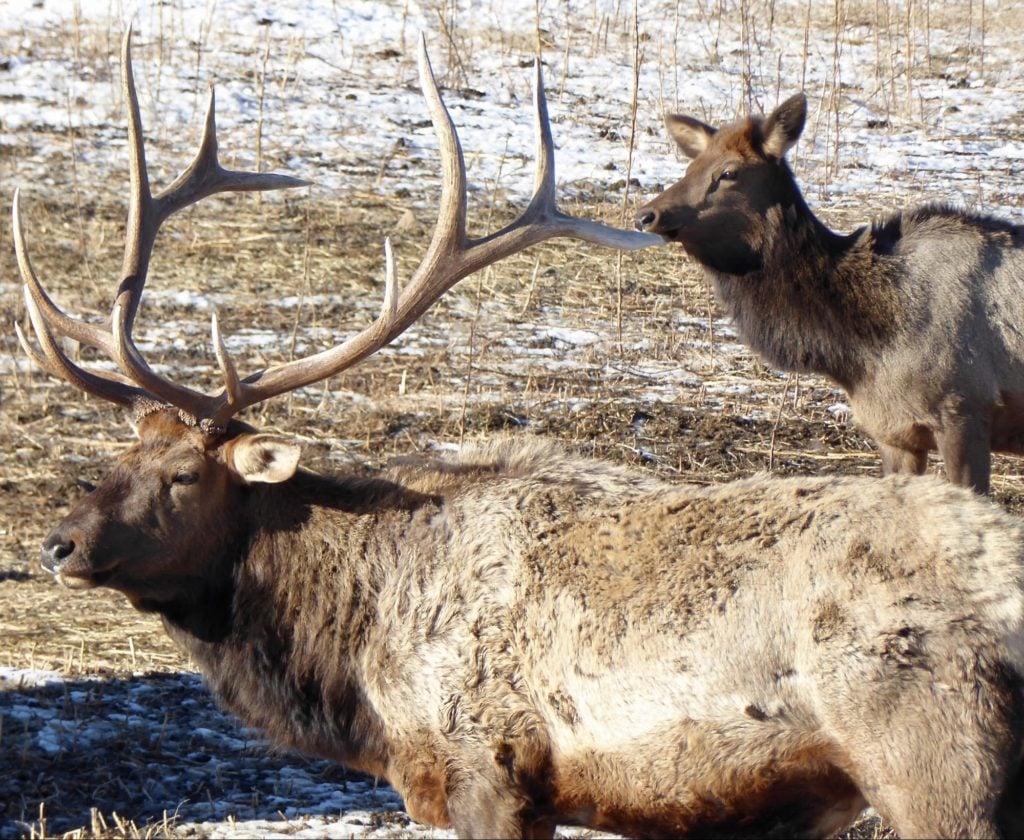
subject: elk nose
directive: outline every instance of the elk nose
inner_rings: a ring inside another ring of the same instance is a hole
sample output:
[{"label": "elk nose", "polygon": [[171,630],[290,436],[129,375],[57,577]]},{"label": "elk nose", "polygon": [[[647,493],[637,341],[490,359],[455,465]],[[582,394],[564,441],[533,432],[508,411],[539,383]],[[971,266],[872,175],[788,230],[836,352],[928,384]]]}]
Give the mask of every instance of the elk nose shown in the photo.
[{"label": "elk nose", "polygon": [[50,573],[56,574],[65,561],[74,553],[76,546],[74,541],[59,534],[51,534],[44,542],[41,549],[41,566]]},{"label": "elk nose", "polygon": [[659,220],[659,215],[657,211],[653,210],[642,210],[637,215],[635,219],[635,226],[637,230],[644,232],[651,232],[657,224]]}]

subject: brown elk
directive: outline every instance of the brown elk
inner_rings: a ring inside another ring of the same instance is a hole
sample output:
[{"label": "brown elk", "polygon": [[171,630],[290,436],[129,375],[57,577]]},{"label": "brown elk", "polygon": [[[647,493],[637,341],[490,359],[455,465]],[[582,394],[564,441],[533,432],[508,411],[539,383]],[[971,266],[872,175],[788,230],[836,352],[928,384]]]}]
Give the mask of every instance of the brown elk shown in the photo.
[{"label": "brown elk", "polygon": [[858,421],[878,444],[885,472],[923,473],[929,451],[938,448],[950,481],[987,493],[990,484],[991,450],[1024,454],[1024,346],[1019,329],[1024,322],[1024,227],[938,205],[907,210],[843,236],[831,231],[809,210],[785,158],[805,126],[806,101],[802,93],[787,100],[766,118],[750,117],[717,130],[690,116],[668,115],[668,132],[691,162],[682,179],[642,207],[636,215],[637,227],[679,243],[711,276],[719,299],[744,339],[772,365],[789,371],[822,373],[846,390]]},{"label": "brown elk", "polygon": [[[442,210],[433,245],[403,294],[389,268],[385,307],[377,322],[332,350],[241,379],[218,335],[215,342],[226,381],[224,392],[209,396],[162,379],[146,365],[130,337],[155,232],[165,215],[215,189],[276,188],[295,183],[275,176],[224,173],[216,163],[212,116],[197,162],[168,191],[150,199],[126,38],[123,60],[132,152],[132,197],[125,270],[108,331],[68,317],[49,300],[32,271],[16,199],[13,232],[37,348],[20,336],[36,362],[81,388],[133,410],[140,440],[44,540],[41,564],[66,586],[115,588],[138,608],[160,614],[169,633],[194,658],[220,701],[277,741],[385,777],[400,791],[412,816],[470,837],[552,836],[556,824],[576,824],[647,836],[820,835],[844,827],[870,802],[905,835],[1012,835],[1022,828],[1024,528],[984,499],[930,479],[751,479],[719,487],[674,486],[646,474],[565,454],[548,443],[505,440],[447,460],[400,466],[377,478],[316,475],[298,468],[298,447],[232,419],[241,408],[346,368],[388,342],[463,274],[557,232],[618,245],[646,243],[554,211],[551,142],[537,73],[541,178],[526,216],[498,233],[473,242],[465,239],[465,175],[457,139],[422,53],[421,78],[445,156]],[[124,374],[93,372],[67,358],[56,339],[62,333],[114,356]]]}]

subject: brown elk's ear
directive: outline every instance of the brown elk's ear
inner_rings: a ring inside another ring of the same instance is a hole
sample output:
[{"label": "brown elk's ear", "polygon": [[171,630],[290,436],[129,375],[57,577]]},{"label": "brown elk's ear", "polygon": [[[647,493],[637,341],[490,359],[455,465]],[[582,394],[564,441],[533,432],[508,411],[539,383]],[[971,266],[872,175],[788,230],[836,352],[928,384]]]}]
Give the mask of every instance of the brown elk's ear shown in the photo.
[{"label": "brown elk's ear", "polygon": [[768,156],[780,159],[795,145],[803,130],[806,118],[807,102],[806,97],[802,92],[789,98],[775,109],[766,119],[763,126],[763,151]]},{"label": "brown elk's ear", "polygon": [[698,157],[707,147],[711,138],[715,133],[715,129],[692,117],[678,114],[668,114],[665,118],[665,124],[670,136],[676,143],[683,154],[692,159]]},{"label": "brown elk's ear", "polygon": [[286,438],[268,434],[243,434],[225,444],[225,458],[227,466],[237,474],[245,483],[277,483],[285,481],[292,477],[296,470],[300,454],[300,447]]}]

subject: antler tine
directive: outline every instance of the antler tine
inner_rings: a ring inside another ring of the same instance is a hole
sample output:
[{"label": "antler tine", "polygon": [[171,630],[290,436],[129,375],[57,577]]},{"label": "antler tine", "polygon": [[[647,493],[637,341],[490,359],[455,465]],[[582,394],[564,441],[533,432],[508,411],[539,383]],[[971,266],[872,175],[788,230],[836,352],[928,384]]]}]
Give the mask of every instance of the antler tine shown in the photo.
[{"label": "antler tine", "polygon": [[134,344],[131,333],[145,283],[154,241],[161,225],[172,214],[214,193],[226,191],[259,191],[305,186],[311,182],[278,174],[242,172],[224,169],[217,159],[218,145],[216,136],[215,95],[211,88],[201,143],[193,161],[170,186],[155,196],[151,194],[146,163],[140,105],[135,87],[131,56],[131,27],[126,32],[122,47],[122,86],[128,109],[129,149],[131,189],[122,280],[111,316],[114,354],[118,363],[131,379],[158,398],[180,408],[198,418],[206,417],[220,405],[220,400],[163,378],[152,371]]},{"label": "antler tine", "polygon": [[18,322],[14,320],[14,327],[18,341],[23,351],[37,367],[55,376],[60,377],[60,372],[49,363],[45,356],[37,350],[28,340]]},{"label": "antler tine", "polygon": [[212,339],[219,366],[225,381],[225,392],[227,399],[227,404],[232,406],[240,402],[244,397],[242,387],[238,376],[236,367],[228,351],[220,330],[217,316],[215,311],[212,316]]},{"label": "antler tine", "polygon": [[380,320],[389,327],[393,324],[398,313],[398,271],[395,267],[395,253],[391,246],[391,237],[387,235],[384,239],[384,303],[380,311]]},{"label": "antler tine", "polygon": [[556,205],[554,148],[543,81],[542,65],[539,56],[534,61],[533,95],[535,118],[536,166],[532,204],[540,204],[547,208],[554,209]]},{"label": "antler tine", "polygon": [[557,207],[555,185],[554,145],[551,131],[543,79],[542,65],[539,56],[534,63],[533,93],[536,137],[536,168],[533,195],[530,206],[520,219],[497,234],[494,238],[504,236],[520,227],[531,228],[536,226],[543,240],[554,236],[565,236],[620,250],[635,250],[663,243],[653,241],[646,236],[637,236],[635,231],[628,231],[604,225],[590,220],[573,217],[563,213]]},{"label": "antler tine", "polygon": [[385,238],[385,292],[381,312],[370,325],[340,344],[316,354],[269,368],[240,380],[214,317],[214,341],[219,362],[227,384],[225,392],[217,397],[214,410],[208,415],[210,424],[216,428],[221,427],[234,415],[246,407],[329,377],[349,367],[380,349],[390,341],[400,302],[399,286],[390,239]]},{"label": "antler tine", "polygon": [[[536,59],[533,88],[535,112],[536,166],[533,195],[526,211],[516,220],[499,231],[478,239],[467,239],[465,235],[466,179],[462,153],[451,118],[439,94],[426,51],[425,41],[421,37],[420,58],[421,82],[443,155],[444,177],[438,228],[425,257],[409,282],[388,339],[392,340],[420,317],[436,300],[461,279],[482,268],[530,246],[557,236],[564,236],[624,250],[633,250],[663,243],[658,237],[611,227],[593,221],[569,216],[558,210],[555,197],[554,145],[550,127],[540,61]],[[450,239],[441,235],[440,230],[449,226],[460,230],[457,251]]]},{"label": "antler tine", "polygon": [[146,392],[116,375],[87,370],[75,364],[64,352],[55,339],[27,284],[24,289],[26,307],[32,326],[43,352],[39,353],[30,343],[19,325],[15,322],[15,330],[22,347],[34,363],[51,374],[66,381],[78,389],[125,407],[137,408],[141,403],[153,400]]},{"label": "antler tine", "polygon": [[113,349],[112,335],[104,328],[75,319],[67,315],[55,305],[38,280],[30,260],[20,212],[20,187],[14,193],[12,208],[12,231],[19,271],[28,294],[32,297],[41,316],[51,328],[59,334],[79,342],[100,348],[110,355]]},{"label": "antler tine", "polygon": [[418,57],[418,68],[421,87],[438,141],[442,167],[442,183],[437,222],[428,253],[454,251],[462,248],[466,241],[467,191],[467,180],[463,152],[454,123],[443,101],[435,79],[426,46],[425,34],[421,33]]},{"label": "antler tine", "polygon": [[202,139],[193,161],[172,183],[154,197],[150,192],[139,101],[135,86],[131,55],[132,28],[128,27],[122,45],[122,88],[128,107],[131,195],[127,238],[124,261],[122,290],[130,288],[134,293],[127,324],[132,324],[156,235],[163,222],[174,213],[215,193],[227,191],[266,191],[311,185],[309,181],[275,173],[258,173],[223,169],[218,160],[218,143],[216,135],[215,92],[211,86]]},{"label": "antler tine", "polygon": [[216,103],[215,90],[211,85],[201,144],[193,161],[175,181],[155,197],[158,216],[161,222],[173,213],[214,193],[226,191],[240,192],[278,190],[312,185],[310,181],[276,173],[262,173],[224,169],[217,158],[218,146],[216,135]]}]

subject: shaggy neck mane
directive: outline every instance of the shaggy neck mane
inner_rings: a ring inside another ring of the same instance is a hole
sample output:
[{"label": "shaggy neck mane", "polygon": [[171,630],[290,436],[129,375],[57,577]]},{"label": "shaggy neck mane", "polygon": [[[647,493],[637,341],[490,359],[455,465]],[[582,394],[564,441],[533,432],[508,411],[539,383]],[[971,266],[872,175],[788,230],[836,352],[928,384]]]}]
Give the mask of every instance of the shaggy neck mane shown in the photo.
[{"label": "shaggy neck mane", "polygon": [[742,276],[712,272],[720,299],[746,341],[778,368],[826,375],[851,392],[865,372],[866,358],[893,333],[899,316],[898,288],[901,272],[898,262],[876,246],[873,229],[862,228],[847,236],[832,232],[814,216],[799,194],[791,205],[773,207],[767,212],[761,254],[763,267]]},{"label": "shaggy neck mane", "polygon": [[[301,472],[285,485],[256,485],[248,489],[242,505],[246,528],[224,587],[196,607],[194,615],[164,615],[169,634],[194,658],[218,699],[249,724],[264,729],[273,741],[383,776],[388,754],[380,720],[366,699],[358,661],[373,626],[377,583],[388,571],[365,563],[364,557],[388,557],[386,553],[365,551],[383,519],[409,518],[414,511],[432,503],[431,498],[383,480],[327,478]],[[195,629],[210,627],[211,616],[222,617],[223,631],[215,639]]]}]

